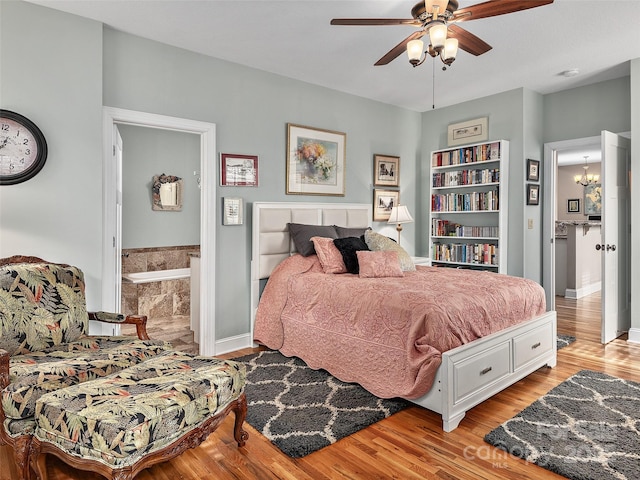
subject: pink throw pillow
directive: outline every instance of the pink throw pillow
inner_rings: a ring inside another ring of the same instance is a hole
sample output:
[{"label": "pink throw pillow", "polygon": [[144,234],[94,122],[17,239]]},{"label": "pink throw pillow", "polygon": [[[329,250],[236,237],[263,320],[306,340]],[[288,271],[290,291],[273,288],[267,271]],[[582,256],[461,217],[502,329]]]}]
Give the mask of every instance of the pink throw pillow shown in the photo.
[{"label": "pink throw pillow", "polygon": [[332,238],[319,237],[315,236],[310,239],[313,242],[315,251],[322,266],[324,273],[332,273],[339,274],[348,272],[344,263],[342,255],[333,242]]},{"label": "pink throw pillow", "polygon": [[397,252],[388,250],[384,251],[356,251],[359,265],[359,276],[362,278],[400,277],[404,276],[399,260]]}]

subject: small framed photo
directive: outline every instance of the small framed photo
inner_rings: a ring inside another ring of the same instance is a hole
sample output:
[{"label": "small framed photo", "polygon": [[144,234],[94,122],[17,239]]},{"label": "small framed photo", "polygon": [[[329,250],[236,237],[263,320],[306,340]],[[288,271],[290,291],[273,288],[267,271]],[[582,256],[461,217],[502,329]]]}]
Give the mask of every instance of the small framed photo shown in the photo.
[{"label": "small framed photo", "polygon": [[539,190],[540,186],[536,184],[527,184],[527,196],[526,201],[527,205],[539,205]]},{"label": "small framed photo", "polygon": [[242,225],[244,221],[243,206],[243,199],[239,197],[224,197],[223,202],[223,225]]},{"label": "small framed photo", "polygon": [[399,187],[399,170],[400,158],[396,156],[389,156],[374,154],[374,186],[388,186]]},{"label": "small framed photo", "polygon": [[570,213],[579,213],[580,211],[580,199],[568,199],[567,202],[567,212]]},{"label": "small framed photo", "polygon": [[258,156],[232,154],[220,153],[220,186],[258,186]]},{"label": "small framed photo", "polygon": [[527,159],[527,176],[526,181],[540,181],[540,160]]},{"label": "small framed photo", "polygon": [[373,221],[389,221],[391,211],[393,207],[399,205],[399,191],[391,190],[374,189],[373,208]]}]

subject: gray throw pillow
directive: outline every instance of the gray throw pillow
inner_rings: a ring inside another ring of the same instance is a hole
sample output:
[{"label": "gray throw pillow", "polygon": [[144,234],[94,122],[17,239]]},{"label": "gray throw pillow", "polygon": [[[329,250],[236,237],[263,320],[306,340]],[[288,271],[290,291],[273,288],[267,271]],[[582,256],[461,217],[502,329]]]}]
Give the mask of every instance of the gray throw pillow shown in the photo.
[{"label": "gray throw pillow", "polygon": [[371,230],[371,227],[362,227],[352,228],[348,227],[334,226],[337,233],[337,238],[356,237],[361,237],[367,230]]},{"label": "gray throw pillow", "polygon": [[316,253],[313,242],[310,239],[315,236],[335,239],[338,237],[334,226],[313,225],[293,223],[288,223],[288,229],[295,246],[297,252],[306,257]]}]

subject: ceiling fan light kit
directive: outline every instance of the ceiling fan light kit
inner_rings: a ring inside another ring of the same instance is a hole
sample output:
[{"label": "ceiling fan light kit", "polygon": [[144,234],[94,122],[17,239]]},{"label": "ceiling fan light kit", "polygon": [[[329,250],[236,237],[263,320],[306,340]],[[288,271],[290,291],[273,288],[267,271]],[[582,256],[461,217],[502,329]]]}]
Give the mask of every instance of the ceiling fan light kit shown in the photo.
[{"label": "ceiling fan light kit", "polygon": [[[371,26],[392,25],[408,25],[420,28],[407,37],[376,62],[375,66],[386,65],[406,51],[410,62],[414,67],[422,64],[428,55],[435,58],[438,54],[441,60],[446,66],[450,66],[456,58],[458,48],[476,56],[482,55],[493,48],[475,35],[455,24],[460,22],[512,13],[553,3],[553,0],[490,0],[458,10],[458,0],[424,0],[415,4],[411,11],[412,19],[332,19],[331,25]],[[426,50],[420,38],[428,34],[430,38],[430,44]]]}]

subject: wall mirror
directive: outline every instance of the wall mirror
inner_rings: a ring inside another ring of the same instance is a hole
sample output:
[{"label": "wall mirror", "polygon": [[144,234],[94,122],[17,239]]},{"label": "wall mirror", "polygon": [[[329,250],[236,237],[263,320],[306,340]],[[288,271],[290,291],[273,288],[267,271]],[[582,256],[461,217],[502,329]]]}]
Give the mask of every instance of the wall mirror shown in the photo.
[{"label": "wall mirror", "polygon": [[154,176],[152,186],[152,210],[159,211],[181,211],[183,203],[183,180],[179,177],[171,175],[167,175],[163,174]]}]

